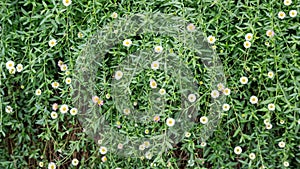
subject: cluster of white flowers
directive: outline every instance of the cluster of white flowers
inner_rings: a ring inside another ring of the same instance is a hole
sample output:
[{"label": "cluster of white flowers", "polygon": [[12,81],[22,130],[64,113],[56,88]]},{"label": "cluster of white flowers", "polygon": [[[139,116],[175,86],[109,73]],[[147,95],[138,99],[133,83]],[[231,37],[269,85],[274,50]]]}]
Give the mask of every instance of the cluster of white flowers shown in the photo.
[{"label": "cluster of white flowers", "polygon": [[17,70],[17,72],[22,72],[23,68],[23,65],[21,64],[17,64],[15,68],[15,62],[14,62],[10,60],[10,62],[9,60],[6,64],[6,67],[10,74],[15,74]]}]

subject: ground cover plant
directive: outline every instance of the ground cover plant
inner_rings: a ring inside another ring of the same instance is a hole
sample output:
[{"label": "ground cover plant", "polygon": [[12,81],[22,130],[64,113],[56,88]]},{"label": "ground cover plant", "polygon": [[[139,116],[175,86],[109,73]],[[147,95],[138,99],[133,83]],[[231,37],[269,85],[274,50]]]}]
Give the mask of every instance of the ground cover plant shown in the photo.
[{"label": "ground cover plant", "polygon": [[13,1],[5,0],[0,2],[0,36],[1,40],[0,69],[0,168],[123,168],[250,168],[300,168],[300,143],[299,139],[300,117],[300,60],[299,53],[300,37],[299,0],[273,0],[269,1],[257,0],[233,1],[211,0],[175,0],[135,1],[131,0],[93,1],[57,0],[35,1]]}]

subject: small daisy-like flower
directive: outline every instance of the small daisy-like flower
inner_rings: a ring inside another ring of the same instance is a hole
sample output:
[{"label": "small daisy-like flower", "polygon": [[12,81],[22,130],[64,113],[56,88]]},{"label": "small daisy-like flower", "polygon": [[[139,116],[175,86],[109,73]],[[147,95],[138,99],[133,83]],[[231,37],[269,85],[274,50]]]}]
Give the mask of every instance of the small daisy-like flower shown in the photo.
[{"label": "small daisy-like flower", "polygon": [[292,18],[297,16],[297,11],[295,10],[290,10],[289,12],[289,16],[292,17]]},{"label": "small daisy-like flower", "polygon": [[75,115],[78,113],[78,109],[77,108],[73,108],[70,110],[70,114],[74,116]]},{"label": "small daisy-like flower", "polygon": [[285,122],[285,121],[281,119],[280,122],[280,124],[284,124]]},{"label": "small daisy-like flower", "polygon": [[292,1],[293,0],[284,0],[284,5],[288,6],[291,5]]},{"label": "small daisy-like flower", "polygon": [[201,147],[204,147],[208,144],[205,142],[201,142],[200,146],[201,144]]},{"label": "small daisy-like flower", "polygon": [[250,153],[249,156],[250,159],[253,160],[257,157],[256,156],[254,153]]},{"label": "small daisy-like flower", "polygon": [[48,169],[56,169],[56,164],[54,162],[50,162],[48,165]]},{"label": "small daisy-like flower", "polygon": [[53,111],[53,113],[52,111],[50,115],[52,119],[56,119],[58,116],[58,114],[57,113]]},{"label": "small daisy-like flower", "polygon": [[155,122],[159,122],[160,120],[160,116],[157,115],[153,117],[153,121]]},{"label": "small daisy-like flower", "polygon": [[195,25],[191,23],[187,25],[187,29],[189,32],[193,32],[195,29]]},{"label": "small daisy-like flower", "polygon": [[164,89],[160,89],[159,92],[160,95],[165,95],[166,94],[166,90]]},{"label": "small daisy-like flower", "polygon": [[62,70],[60,71],[65,71],[69,68],[68,67],[66,64],[62,64],[64,65],[61,65],[60,69]]},{"label": "small daisy-like flower", "polygon": [[230,109],[230,105],[228,104],[223,104],[222,108],[224,112],[225,111],[228,111]]},{"label": "small daisy-like flower", "polygon": [[67,113],[69,109],[68,106],[69,105],[64,104],[62,106],[61,104],[60,111],[63,115],[64,114]]},{"label": "small daisy-like flower", "polygon": [[115,79],[118,80],[120,80],[123,76],[123,72],[121,71],[116,71],[115,75]]},{"label": "small daisy-like flower", "polygon": [[98,96],[93,96],[92,99],[93,103],[97,104],[100,99]]},{"label": "small daisy-like flower", "polygon": [[264,122],[265,125],[270,124],[270,119],[265,119]]},{"label": "small daisy-like flower", "polygon": [[102,146],[99,148],[100,155],[101,153],[102,155],[106,154],[108,150],[107,149],[106,147]]},{"label": "small daisy-like flower", "polygon": [[229,88],[225,88],[223,91],[223,94],[227,96],[230,95],[231,91]]},{"label": "small daisy-like flower", "polygon": [[278,145],[280,148],[284,148],[286,144],[284,144],[286,143],[282,141],[278,143]]},{"label": "small daisy-like flower", "polygon": [[238,155],[242,153],[242,148],[240,146],[236,146],[234,149],[234,153]]},{"label": "small daisy-like flower", "polygon": [[15,64],[13,61],[8,61],[6,64],[6,68],[9,70],[13,68],[14,68]]},{"label": "small daisy-like flower", "polygon": [[15,67],[17,68],[17,72],[21,72],[23,69],[23,65],[21,64],[19,64]]},{"label": "small daisy-like flower", "polygon": [[135,106],[137,106],[138,102],[137,104],[137,101],[134,101],[133,104]]},{"label": "small daisy-like flower", "polygon": [[69,84],[67,85],[71,84],[72,79],[68,77],[65,79],[66,84]]},{"label": "small daisy-like flower", "polygon": [[132,41],[130,39],[126,39],[123,41],[123,45],[127,47],[130,47],[132,45]]},{"label": "small daisy-like flower", "polygon": [[193,103],[194,102],[196,101],[196,95],[194,94],[189,94],[188,97],[189,102]]},{"label": "small daisy-like flower", "polygon": [[83,36],[84,36],[82,32],[78,32],[77,36],[79,37],[77,38],[83,38]]},{"label": "small daisy-like flower", "polygon": [[214,36],[210,35],[207,39],[208,43],[213,44],[215,43],[216,39]]},{"label": "small daisy-like flower", "polygon": [[155,80],[150,80],[150,87],[154,89],[155,88],[157,88],[157,84]]},{"label": "small daisy-like flower", "polygon": [[284,161],[283,165],[286,167],[290,166],[289,165],[289,162],[285,161]]},{"label": "small daisy-like flower", "polygon": [[56,111],[58,109],[58,105],[59,104],[55,103],[52,105],[52,110]]},{"label": "small daisy-like flower", "polygon": [[147,128],[145,131],[145,134],[149,134],[149,130]]},{"label": "small daisy-like flower", "polygon": [[146,147],[144,148],[149,148],[150,146],[150,142],[148,141],[146,141],[142,144]]},{"label": "small daisy-like flower", "polygon": [[119,143],[117,147],[119,148],[117,149],[123,149],[123,144]]},{"label": "small daisy-like flower", "polygon": [[106,162],[107,161],[107,157],[105,156],[104,156],[101,158],[102,162]]},{"label": "small daisy-like flower", "polygon": [[271,123],[267,124],[266,125],[266,129],[269,129],[267,130],[272,129],[272,127],[273,127]]},{"label": "small daisy-like flower", "polygon": [[159,62],[158,61],[154,61],[153,63],[152,61],[151,67],[154,71],[155,70],[159,69]]},{"label": "small daisy-like flower", "polygon": [[145,150],[145,146],[146,145],[142,144],[140,145],[139,146],[139,150],[141,151]]},{"label": "small daisy-like flower", "polygon": [[72,161],[72,165],[75,166],[77,166],[79,163],[78,159],[74,158]]},{"label": "small daisy-like flower", "polygon": [[9,68],[9,73],[11,74],[15,74],[16,70],[13,66],[10,70]]},{"label": "small daisy-like flower", "polygon": [[161,53],[163,51],[163,47],[161,46],[156,46],[155,45],[154,50],[156,53]]},{"label": "small daisy-like flower", "polygon": [[44,166],[44,162],[39,162],[39,166],[42,167]]},{"label": "small daisy-like flower", "polygon": [[145,153],[145,158],[150,160],[151,158],[152,160],[152,153],[148,152]]},{"label": "small daisy-like flower", "polygon": [[6,106],[5,110],[7,114],[8,113],[12,113],[13,109],[11,106]]},{"label": "small daisy-like flower", "polygon": [[278,18],[280,19],[284,19],[286,16],[286,14],[282,11],[281,10],[278,14]]},{"label": "small daisy-like flower", "polygon": [[105,95],[106,99],[110,99],[110,97],[111,97],[109,93],[108,93]]},{"label": "small daisy-like flower", "polygon": [[36,95],[39,96],[41,95],[42,91],[39,89],[38,88],[35,92]]},{"label": "small daisy-like flower", "polygon": [[274,32],[273,30],[268,30],[267,29],[266,34],[268,37],[273,37],[275,33]]},{"label": "small daisy-like flower", "polygon": [[111,15],[112,18],[116,19],[118,16],[119,15],[115,12],[114,11]]},{"label": "small daisy-like flower", "polygon": [[123,112],[125,115],[129,115],[130,113],[130,109],[129,108],[125,108],[123,111]]},{"label": "small daisy-like flower", "polygon": [[200,121],[202,124],[206,124],[208,122],[208,118],[206,116],[202,116],[200,119]]},{"label": "small daisy-like flower", "polygon": [[248,78],[246,77],[242,77],[241,76],[240,81],[242,84],[247,84],[248,82]]},{"label": "small daisy-like flower", "polygon": [[60,67],[64,64],[63,61],[59,60],[57,65]]},{"label": "small daisy-like flower", "polygon": [[269,42],[265,42],[265,44],[268,48],[270,46]]},{"label": "small daisy-like flower", "polygon": [[252,40],[253,36],[253,34],[251,33],[247,33],[245,36],[245,40],[248,41]]},{"label": "small daisy-like flower", "polygon": [[274,75],[273,71],[269,71],[267,75],[268,75],[269,78],[273,78],[274,76]]},{"label": "small daisy-like flower", "polygon": [[59,87],[59,83],[57,82],[52,82],[52,84],[51,84],[53,88],[57,89]]},{"label": "small daisy-like flower", "polygon": [[251,42],[247,41],[246,40],[243,44],[245,48],[250,48],[251,46]]},{"label": "small daisy-like flower", "polygon": [[57,41],[55,39],[51,39],[48,43],[50,47],[54,47],[57,43]]},{"label": "small daisy-like flower", "polygon": [[256,104],[258,102],[258,98],[255,96],[251,96],[250,99],[250,103],[252,104]]},{"label": "small daisy-like flower", "polygon": [[271,103],[269,105],[268,103],[268,108],[270,111],[274,111],[275,109],[275,104]]},{"label": "small daisy-like flower", "polygon": [[67,8],[70,4],[71,6],[72,1],[70,0],[62,0],[63,3]]},{"label": "small daisy-like flower", "polygon": [[166,121],[167,126],[171,127],[175,125],[175,119],[172,118],[168,118]]},{"label": "small daisy-like flower", "polygon": [[219,97],[219,91],[217,90],[213,90],[211,93],[211,97],[214,98],[214,99]]},{"label": "small daisy-like flower", "polygon": [[191,133],[189,132],[185,132],[185,137],[189,138],[191,135]]}]

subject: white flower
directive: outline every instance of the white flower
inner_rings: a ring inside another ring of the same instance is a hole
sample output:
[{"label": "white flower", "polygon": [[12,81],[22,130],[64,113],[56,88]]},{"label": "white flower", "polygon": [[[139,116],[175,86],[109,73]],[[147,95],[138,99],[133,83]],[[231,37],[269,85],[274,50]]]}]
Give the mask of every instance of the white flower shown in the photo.
[{"label": "white flower", "polygon": [[247,33],[245,36],[245,40],[248,41],[252,40],[253,36],[253,34],[251,33]]},{"label": "white flower", "polygon": [[15,64],[13,61],[8,61],[6,64],[6,68],[9,70],[13,68],[14,68]]},{"label": "white flower", "polygon": [[163,50],[162,46],[155,46],[154,51],[157,53],[161,53]]},{"label": "white flower", "polygon": [[78,113],[78,109],[77,108],[73,108],[70,110],[70,114],[74,116],[75,115]]},{"label": "white flower", "polygon": [[225,87],[224,86],[222,83],[219,83],[217,86],[217,87],[219,91],[223,91]]},{"label": "white flower", "polygon": [[187,25],[187,29],[190,33],[191,32],[195,30],[195,25],[191,23]]},{"label": "white flower", "polygon": [[68,106],[69,105],[64,104],[62,106],[61,104],[60,111],[63,115],[64,114],[67,113],[69,109]]},{"label": "white flower", "polygon": [[268,108],[270,111],[274,111],[275,109],[275,104],[271,103],[269,105],[268,103]]},{"label": "white flower", "polygon": [[217,40],[216,39],[214,36],[210,35],[207,39],[208,43],[213,44],[215,44],[213,43]]},{"label": "white flower", "polygon": [[12,113],[13,109],[11,106],[6,106],[5,110],[7,114],[8,113]]},{"label": "white flower", "polygon": [[255,96],[251,96],[250,99],[251,104],[256,104],[258,102],[258,98]]},{"label": "white flower", "polygon": [[57,82],[52,82],[52,84],[51,84],[54,89],[55,87],[55,89],[59,87],[59,83]]},{"label": "white flower", "polygon": [[292,1],[293,0],[284,0],[284,5],[288,6],[291,5]]},{"label": "white flower", "polygon": [[242,148],[240,146],[236,146],[234,149],[234,153],[238,155],[242,153]]},{"label": "white flower", "polygon": [[130,113],[130,109],[126,108],[123,110],[123,112],[125,115],[129,115]]},{"label": "white flower", "polygon": [[115,12],[114,11],[111,15],[112,18],[116,19],[118,16],[119,15]]},{"label": "white flower", "polygon": [[286,143],[282,141],[278,143],[278,145],[280,148],[284,148],[286,144],[284,144]]},{"label": "white flower", "polygon": [[251,42],[247,41],[246,40],[243,44],[245,48],[250,48],[251,46]]},{"label": "white flower", "polygon": [[289,165],[289,162],[285,161],[284,161],[283,165],[286,167],[290,166]]},{"label": "white flower", "polygon": [[148,141],[146,141],[142,144],[146,147],[144,148],[149,148],[150,146],[150,142]]},{"label": "white flower", "polygon": [[213,90],[211,93],[211,97],[214,98],[214,99],[219,97],[219,91],[217,90]]},{"label": "white flower", "polygon": [[57,113],[53,111],[54,112],[50,112],[52,113],[50,114],[52,119],[56,119],[58,116],[58,114]]},{"label": "white flower", "polygon": [[38,88],[35,92],[36,95],[39,96],[41,95],[42,91],[39,89]]},{"label": "white flower", "polygon": [[115,79],[118,80],[120,80],[123,76],[123,72],[121,71],[116,71],[115,75]]},{"label": "white flower", "polygon": [[17,72],[21,72],[23,69],[23,65],[21,64],[19,64],[15,67],[17,68]]},{"label": "white flower", "polygon": [[270,123],[268,124],[266,124],[266,129],[269,129],[267,130],[272,129],[272,124]]},{"label": "white flower", "polygon": [[242,77],[241,76],[240,81],[242,84],[247,84],[248,82],[248,78],[246,77]]},{"label": "white flower", "polygon": [[206,116],[202,116],[200,119],[200,121],[202,124],[206,124],[208,122],[208,118]]},{"label": "white flower", "polygon": [[55,39],[51,39],[48,43],[50,47],[54,47],[57,43],[57,41]]},{"label": "white flower", "polygon": [[271,78],[275,77],[274,76],[274,75],[273,71],[269,71],[268,73],[268,77]]},{"label": "white flower", "polygon": [[295,10],[290,10],[289,12],[289,16],[292,17],[292,18],[297,16],[297,11]]},{"label": "white flower", "polygon": [[253,160],[257,157],[256,156],[254,153],[250,153],[249,156],[250,159]]},{"label": "white flower", "polygon": [[159,69],[159,62],[158,61],[154,61],[153,63],[152,61],[151,67],[154,71],[155,70]]},{"label": "white flower", "polygon": [[157,84],[155,80],[150,80],[150,87],[154,89],[155,88],[157,88]]},{"label": "white flower", "polygon": [[62,0],[63,4],[67,7],[73,2],[70,0]]},{"label": "white flower", "polygon": [[185,132],[185,137],[189,138],[191,135],[191,133],[189,132]]},{"label": "white flower", "polygon": [[50,162],[48,165],[48,169],[56,169],[56,164],[54,162]]},{"label": "white flower", "polygon": [[68,77],[65,79],[66,84],[71,84],[72,79]]},{"label": "white flower", "polygon": [[72,165],[75,166],[77,166],[79,163],[78,159],[74,158],[72,161]]},{"label": "white flower", "polygon": [[141,151],[145,150],[145,146],[146,145],[142,144],[140,145],[139,146],[139,150]]},{"label": "white flower", "polygon": [[16,70],[15,67],[11,67],[13,68],[9,69],[9,73],[11,74],[15,74]]},{"label": "white flower", "polygon": [[206,142],[201,142],[201,147],[205,147],[207,144]]},{"label": "white flower", "polygon": [[264,122],[265,125],[270,124],[270,119],[265,119]]},{"label": "white flower", "polygon": [[230,96],[231,90],[229,88],[225,88],[223,91],[224,95],[228,96],[229,94]]},{"label": "white flower", "polygon": [[127,47],[130,47],[132,45],[132,41],[130,39],[126,39],[123,41],[123,45]]},{"label": "white flower", "polygon": [[196,101],[196,95],[194,94],[189,94],[188,97],[189,102],[193,103],[194,102]]},{"label": "white flower", "polygon": [[104,156],[101,158],[102,162],[106,162],[107,161],[107,157],[105,156]]},{"label": "white flower", "polygon": [[284,19],[286,16],[286,14],[282,11],[281,10],[278,14],[278,18],[280,19]]},{"label": "white flower", "polygon": [[68,68],[69,67],[65,64],[62,64],[60,67],[61,71],[66,71]]},{"label": "white flower", "polygon": [[99,152],[103,155],[107,153],[107,148],[103,146],[101,146],[99,150]]},{"label": "white flower", "polygon": [[230,105],[228,104],[223,104],[222,108],[224,112],[225,111],[228,111],[230,109]]},{"label": "white flower", "polygon": [[171,127],[175,125],[175,120],[173,118],[169,118],[166,120],[167,126]]},{"label": "white flower", "polygon": [[145,153],[145,158],[150,160],[152,157],[152,153],[150,153],[149,151]]},{"label": "white flower", "polygon": [[160,89],[159,92],[160,95],[165,95],[166,94],[166,90],[164,89]]},{"label": "white flower", "polygon": [[78,32],[77,36],[79,37],[77,38],[83,38],[83,36],[84,36],[82,32]]},{"label": "white flower", "polygon": [[39,166],[42,167],[44,166],[44,163],[43,162],[39,162]]},{"label": "white flower", "polygon": [[273,30],[268,30],[267,29],[266,34],[268,37],[273,37],[275,33],[274,32]]}]

